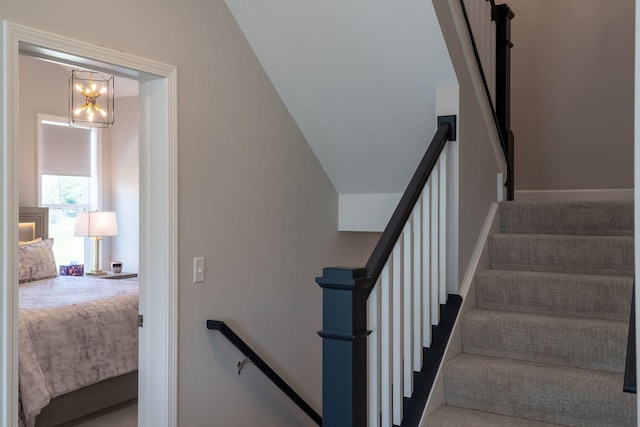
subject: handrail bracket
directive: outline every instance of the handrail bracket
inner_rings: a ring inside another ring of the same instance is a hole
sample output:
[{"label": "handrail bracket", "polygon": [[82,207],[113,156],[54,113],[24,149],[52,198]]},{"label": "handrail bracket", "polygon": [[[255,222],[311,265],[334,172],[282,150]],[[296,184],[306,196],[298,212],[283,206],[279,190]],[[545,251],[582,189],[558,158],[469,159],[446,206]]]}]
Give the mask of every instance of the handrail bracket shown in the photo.
[{"label": "handrail bracket", "polygon": [[238,376],[240,376],[242,370],[247,363],[252,363],[252,360],[248,357],[247,357],[243,360],[238,362],[237,365],[238,372]]}]

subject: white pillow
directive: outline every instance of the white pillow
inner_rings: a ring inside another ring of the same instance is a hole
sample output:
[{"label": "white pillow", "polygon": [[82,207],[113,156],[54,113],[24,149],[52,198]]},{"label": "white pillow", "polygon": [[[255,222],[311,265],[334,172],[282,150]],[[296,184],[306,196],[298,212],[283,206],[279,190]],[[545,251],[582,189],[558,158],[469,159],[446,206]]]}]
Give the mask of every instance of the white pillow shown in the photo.
[{"label": "white pillow", "polygon": [[19,283],[21,283],[55,277],[58,275],[56,267],[55,258],[52,249],[54,239],[50,238],[37,242],[19,245],[18,250],[18,269]]}]

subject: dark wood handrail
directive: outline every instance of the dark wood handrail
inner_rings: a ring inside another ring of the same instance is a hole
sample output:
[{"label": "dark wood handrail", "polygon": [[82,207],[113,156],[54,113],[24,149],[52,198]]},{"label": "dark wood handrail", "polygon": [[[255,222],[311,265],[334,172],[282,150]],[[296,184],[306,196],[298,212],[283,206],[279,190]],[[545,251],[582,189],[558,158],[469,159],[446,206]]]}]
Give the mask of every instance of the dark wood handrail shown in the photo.
[{"label": "dark wood handrail", "polygon": [[322,426],[322,417],[298,394],[259,356],[227,325],[223,321],[207,320],[206,325],[208,329],[219,331],[226,338],[237,348],[241,351],[243,355],[249,358],[257,368],[261,371],[279,388],[318,425]]},{"label": "dark wood handrail", "polygon": [[635,325],[635,281],[634,284],[634,289],[632,296],[630,316],[628,337],[626,359],[624,375],[624,381],[623,390],[626,392],[637,393],[636,369],[636,348]]},{"label": "dark wood handrail", "polygon": [[[368,277],[372,279],[373,285],[376,282],[398,239],[435,166],[442,151],[448,141],[455,141],[456,116],[443,116],[438,118],[438,129],[401,199],[383,233],[372,253],[365,267]],[[373,290],[372,284],[368,292]]]}]

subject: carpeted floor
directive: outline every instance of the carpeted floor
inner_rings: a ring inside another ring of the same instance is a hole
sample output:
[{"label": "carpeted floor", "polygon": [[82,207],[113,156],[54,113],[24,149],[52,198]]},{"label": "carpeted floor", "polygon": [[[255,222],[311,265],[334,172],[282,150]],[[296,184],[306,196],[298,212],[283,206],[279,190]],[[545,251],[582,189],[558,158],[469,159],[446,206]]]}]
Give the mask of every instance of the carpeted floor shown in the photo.
[{"label": "carpeted floor", "polygon": [[461,315],[462,353],[444,364],[446,405],[429,416],[425,425],[431,427],[472,426],[476,427],[547,426],[562,425],[600,427],[636,426],[636,396],[622,391],[629,314],[634,274],[633,233],[633,202],[603,202],[539,203],[507,202],[500,205],[501,231],[489,239],[490,269],[478,272],[475,279],[477,308]]},{"label": "carpeted floor", "polygon": [[102,412],[95,415],[84,417],[76,421],[66,423],[57,427],[138,427],[138,406],[136,402],[126,405],[121,405],[115,410],[108,412]]}]

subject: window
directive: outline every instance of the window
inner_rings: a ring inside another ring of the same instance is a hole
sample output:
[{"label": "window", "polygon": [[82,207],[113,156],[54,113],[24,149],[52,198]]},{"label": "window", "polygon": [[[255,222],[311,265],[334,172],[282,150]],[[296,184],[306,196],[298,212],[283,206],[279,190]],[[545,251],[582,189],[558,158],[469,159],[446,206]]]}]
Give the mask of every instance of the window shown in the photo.
[{"label": "window", "polygon": [[49,208],[49,236],[54,238],[55,242],[53,249],[58,265],[67,265],[71,263],[85,263],[85,238],[73,236],[77,211],[98,209],[98,198],[100,186],[98,170],[98,130],[87,128],[69,128],[66,118],[38,115],[38,158],[39,180],[39,201],[41,206]]}]

